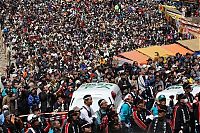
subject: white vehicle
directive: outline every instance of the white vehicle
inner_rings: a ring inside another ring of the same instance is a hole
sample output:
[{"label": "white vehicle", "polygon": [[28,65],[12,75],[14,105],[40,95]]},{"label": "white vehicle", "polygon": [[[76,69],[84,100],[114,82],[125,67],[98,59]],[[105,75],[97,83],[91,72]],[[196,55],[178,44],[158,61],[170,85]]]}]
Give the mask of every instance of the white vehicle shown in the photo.
[{"label": "white vehicle", "polygon": [[83,98],[84,96],[89,94],[90,95],[92,96],[93,102],[92,106],[91,106],[95,113],[99,108],[98,103],[98,102],[100,99],[104,99],[108,102],[108,106],[110,104],[114,104],[116,109],[121,105],[122,101],[122,94],[120,88],[119,89],[118,85],[111,83],[107,83],[101,82],[103,83],[89,83],[81,85],[73,94],[72,99],[70,103],[69,110],[73,109],[76,106],[80,108],[84,105]]},{"label": "white vehicle", "polygon": [[[183,89],[182,85],[175,85],[171,86],[162,91],[158,93],[157,92],[156,98],[157,100],[160,95],[165,95],[166,99],[166,104],[169,105],[170,98],[169,97],[173,95],[174,97],[174,103],[175,103],[177,102],[176,97],[176,95],[181,93],[185,93]],[[191,92],[193,95],[194,96],[198,93],[200,92],[200,85],[192,85],[192,92]]]}]

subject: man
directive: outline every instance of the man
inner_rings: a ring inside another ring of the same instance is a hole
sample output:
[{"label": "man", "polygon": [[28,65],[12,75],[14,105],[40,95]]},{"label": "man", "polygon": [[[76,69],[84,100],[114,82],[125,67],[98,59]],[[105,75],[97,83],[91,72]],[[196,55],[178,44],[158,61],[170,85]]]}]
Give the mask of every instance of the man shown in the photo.
[{"label": "man", "polygon": [[49,105],[48,106],[49,102],[48,90],[48,86],[47,85],[43,87],[42,92],[39,93],[39,97],[41,102],[41,112],[43,113],[47,112],[47,109]]},{"label": "man", "polygon": [[126,95],[128,91],[131,87],[131,85],[128,78],[125,74],[126,73],[122,73],[121,75],[121,79],[119,80],[118,84],[122,92],[123,95],[126,91]]},{"label": "man", "polygon": [[84,133],[92,133],[92,129],[90,124],[86,122],[84,122],[83,124],[82,122],[81,128],[81,132]]},{"label": "man", "polygon": [[[154,117],[158,117],[158,111],[161,105],[162,106],[166,106],[166,99],[165,95],[160,95],[158,98],[158,103],[151,109],[153,113]],[[167,112],[167,116],[166,116],[169,120],[171,116],[171,114],[170,109],[167,107],[168,112],[167,110],[166,114]]]},{"label": "man", "polygon": [[2,111],[0,115],[0,125],[2,126],[4,123],[5,119],[5,115],[6,113],[9,114],[10,112],[9,111],[9,107],[6,105],[5,104],[2,108]]},{"label": "man", "polygon": [[145,79],[146,81],[145,76],[145,70],[143,69],[142,68],[139,74],[138,81],[138,89],[142,91],[144,91],[146,88]]},{"label": "man", "polygon": [[142,99],[138,100],[138,101],[136,105],[136,111],[133,112],[133,121],[134,119],[132,126],[133,124],[133,132],[136,132],[143,133],[147,131],[147,128],[150,123],[153,119],[153,115],[151,115],[151,113],[146,109],[144,100]]},{"label": "man", "polygon": [[190,114],[191,124],[190,123],[191,127],[191,132],[194,132],[195,128],[195,124],[194,117],[193,106],[192,108],[193,105],[194,97],[191,93],[192,89],[190,84],[188,83],[184,83],[183,86],[183,88],[185,92],[185,96],[187,97],[188,101],[186,104],[189,108],[190,113],[189,111]]},{"label": "man", "polygon": [[147,88],[142,92],[141,97],[148,102],[145,103],[147,103],[146,106],[146,107],[149,111],[153,105],[155,97],[154,99],[154,96],[153,87],[151,86],[147,86],[149,87],[145,87]]},{"label": "man", "polygon": [[59,121],[57,120],[56,120],[52,122],[52,127],[49,131],[49,133],[61,133],[61,128],[60,130],[61,126],[61,125]]},{"label": "man", "polygon": [[108,132],[108,115],[107,117],[108,113],[108,108],[107,101],[104,99],[100,99],[98,102],[98,104],[100,108],[96,113],[97,117],[96,122],[97,120],[97,132],[103,133],[104,132],[108,133],[106,132]]},{"label": "man", "polygon": [[185,133],[189,133],[190,131],[190,118],[189,109],[187,105],[186,105],[188,101],[187,97],[183,94],[179,94],[178,97],[178,102],[175,107],[173,111],[173,122],[172,127],[174,131],[174,133],[181,133],[179,132]]},{"label": "man", "polygon": [[2,105],[5,106],[3,105],[8,105],[9,109],[9,110],[11,113],[15,113],[15,99],[17,98],[15,94],[13,94],[12,90],[8,89],[7,92],[8,96],[7,94],[3,99]]},{"label": "man", "polygon": [[95,132],[95,118],[93,117],[95,114],[92,108],[90,107],[92,104],[93,103],[91,95],[86,95],[83,97],[84,103],[84,105],[83,105],[81,110],[79,111],[81,111],[80,118],[81,119],[88,122],[90,124],[91,124],[93,132],[94,130]]},{"label": "man", "polygon": [[84,103],[84,105],[80,111],[81,111],[80,119],[81,117],[81,119],[86,121],[91,124],[94,124],[94,118],[91,116],[95,115],[95,114],[92,108],[90,107],[92,104],[93,103],[91,95],[86,95],[83,97]]},{"label": "man", "polygon": [[31,127],[29,127],[27,133],[44,133],[44,132],[40,126],[40,123],[37,116],[33,114],[30,114],[27,119],[27,120],[29,123]]},{"label": "man", "polygon": [[200,91],[197,96],[199,96],[196,98],[198,98],[197,102],[193,104],[194,114],[195,128],[195,132],[200,133]]},{"label": "man", "polygon": [[172,133],[172,128],[171,130],[170,124],[166,118],[167,108],[168,107],[164,105],[160,105],[159,109],[158,110],[158,117],[153,120],[150,125],[148,131],[148,133]]},{"label": "man", "polygon": [[46,120],[44,116],[42,114],[41,116],[41,111],[40,110],[37,106],[33,106],[32,108],[33,114],[37,116],[38,118],[38,119],[41,129],[43,129],[44,132],[50,131],[49,130],[51,126],[49,122],[47,121]]},{"label": "man", "polygon": [[28,97],[28,103],[30,110],[31,113],[32,111],[32,107],[34,106],[38,106],[40,102],[39,96],[37,96],[37,93],[36,88],[32,88],[31,93]]},{"label": "man", "polygon": [[57,112],[61,112],[66,110],[67,108],[67,106],[64,101],[62,97],[60,96],[58,96],[57,101],[54,105],[53,108],[54,111]]},{"label": "man", "polygon": [[194,97],[191,93],[192,89],[190,84],[186,83],[184,83],[183,86],[183,88],[185,92],[185,96],[187,97],[188,101],[187,105],[189,108],[191,112],[192,110],[192,104],[194,100]]},{"label": "man", "polygon": [[[71,110],[75,110],[74,111],[77,115],[77,117],[78,123],[82,123],[82,120],[80,118],[80,108],[76,106]],[[66,125],[66,124],[68,121],[68,119],[66,119],[62,120],[62,122],[63,124],[61,125],[65,125]],[[62,126],[61,128],[61,132],[62,132],[64,127]]]},{"label": "man", "polygon": [[78,119],[78,115],[74,110],[70,110],[68,113],[68,117],[67,122],[64,126],[62,130],[62,133],[80,133],[81,129],[80,130],[80,125]]},{"label": "man", "polygon": [[132,116],[132,108],[131,104],[133,103],[133,98],[131,94],[127,94],[124,99],[124,102],[121,107],[119,115],[120,115],[122,126],[122,130],[125,132],[123,133],[128,133],[130,131]]}]

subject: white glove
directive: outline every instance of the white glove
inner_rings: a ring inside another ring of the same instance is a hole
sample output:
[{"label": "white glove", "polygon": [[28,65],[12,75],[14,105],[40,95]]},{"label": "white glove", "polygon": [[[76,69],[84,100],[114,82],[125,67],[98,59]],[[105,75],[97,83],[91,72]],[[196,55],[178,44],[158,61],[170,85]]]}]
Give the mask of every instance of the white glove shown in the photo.
[{"label": "white glove", "polygon": [[153,120],[154,116],[152,115],[148,115],[147,117],[146,115],[146,119],[148,119]]},{"label": "white glove", "polygon": [[181,130],[177,133],[183,133],[183,130]]},{"label": "white glove", "polygon": [[130,124],[126,124],[124,125],[128,128],[130,128],[131,125]]}]

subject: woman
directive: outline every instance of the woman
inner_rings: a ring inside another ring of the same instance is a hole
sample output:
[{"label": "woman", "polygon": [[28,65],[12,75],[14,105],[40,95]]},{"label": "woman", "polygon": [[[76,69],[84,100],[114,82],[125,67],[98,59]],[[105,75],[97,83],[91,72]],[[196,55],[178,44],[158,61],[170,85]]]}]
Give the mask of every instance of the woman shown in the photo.
[{"label": "woman", "polygon": [[6,119],[6,120],[3,127],[3,132],[6,133],[21,133],[22,127],[22,123],[20,119],[16,118],[14,114],[10,114]]}]

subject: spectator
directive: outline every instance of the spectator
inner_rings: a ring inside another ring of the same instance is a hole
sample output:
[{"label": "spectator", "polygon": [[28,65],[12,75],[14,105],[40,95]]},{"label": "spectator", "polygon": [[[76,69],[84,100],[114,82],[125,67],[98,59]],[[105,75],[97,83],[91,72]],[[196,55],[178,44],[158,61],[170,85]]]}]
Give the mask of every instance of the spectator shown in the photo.
[{"label": "spectator", "polygon": [[28,103],[28,98],[27,100],[28,94],[27,90],[23,89],[25,88],[20,88],[19,91],[19,95],[17,99],[17,106],[18,114],[20,115],[24,115],[29,114],[30,109]]},{"label": "spectator", "polygon": [[[26,115],[30,112],[27,107],[32,111],[34,106],[39,106],[41,102],[41,108],[42,112],[61,111],[67,110],[74,91],[81,85],[85,83],[96,82],[107,82],[114,83],[119,85],[124,94],[129,93],[134,94],[134,101],[133,105],[136,105],[138,99],[144,99],[148,109],[154,102],[155,98],[151,95],[146,96],[152,89],[154,95],[172,85],[178,85],[187,82],[191,82],[198,83],[200,58],[198,56],[189,54],[184,55],[178,54],[165,58],[160,56],[159,53],[155,53],[157,57],[154,59],[148,59],[147,65],[142,65],[135,61],[132,63],[123,63],[116,61],[113,57],[118,56],[120,53],[155,45],[163,45],[173,43],[179,40],[190,39],[195,37],[189,33],[180,33],[174,23],[169,22],[165,14],[158,11],[159,3],[173,5],[170,1],[120,1],[116,0],[104,1],[82,1],[78,0],[69,2],[57,0],[58,1],[51,0],[47,1],[41,0],[23,1],[17,0],[13,1],[9,0],[0,0],[0,21],[3,34],[3,44],[10,53],[10,66],[7,67],[7,76],[1,76],[2,88],[2,92],[0,101],[4,99],[3,103],[9,106],[9,110],[17,115],[22,114]],[[199,10],[197,5],[188,5],[184,4],[184,11],[186,16],[195,16]],[[12,100],[8,102],[9,98],[7,91],[11,89],[14,95],[11,96]],[[120,123],[112,125],[111,123],[111,127],[116,127],[116,130],[120,129]],[[116,113],[113,118],[113,123],[117,123]],[[87,130],[91,132],[90,128],[83,127],[83,131]],[[87,117],[87,111],[81,108],[81,112],[85,112]],[[181,10],[182,6],[177,5],[177,9]],[[89,107],[92,101],[88,98],[89,103]],[[90,116],[89,124],[92,124]],[[122,121],[123,128],[124,130],[124,121]],[[80,114],[81,119],[84,113]],[[29,90],[32,91],[29,96]]]},{"label": "spectator", "polygon": [[7,93],[8,95],[3,98],[3,99],[2,105],[5,106],[3,105],[8,105],[9,109],[9,111],[15,113],[15,103],[16,95],[14,94],[13,93],[10,89],[6,91],[8,92]]},{"label": "spectator", "polygon": [[62,133],[67,133],[65,132],[70,133],[79,133],[80,131],[80,126],[78,122],[78,115],[74,112],[76,111],[72,110],[68,112],[68,118],[67,122],[64,126],[63,131],[62,129]]},{"label": "spectator", "polygon": [[49,94],[48,96],[49,89],[48,91],[48,86],[43,86],[45,87],[41,90],[43,91],[39,93],[39,97],[41,102],[41,111],[42,113],[47,112],[47,108],[49,107],[48,103],[49,105]]},{"label": "spectator", "polygon": [[49,120],[48,122],[42,114],[41,114],[40,110],[37,106],[33,106],[32,109],[34,115],[37,116],[37,120],[38,118],[40,128],[45,132],[48,132],[51,126],[51,123],[50,125]]},{"label": "spectator", "polygon": [[31,94],[29,94],[28,99],[28,103],[30,111],[30,112],[34,111],[32,109],[33,106],[39,106],[39,102],[40,102],[39,96],[38,96],[35,88],[32,88],[31,90]]},{"label": "spectator", "polygon": [[131,95],[132,94],[127,94],[124,98],[124,102],[122,106],[121,107],[119,115],[120,115],[122,126],[122,130],[126,133],[128,133],[130,131],[132,116],[132,108],[131,104],[133,103],[133,99]]},{"label": "spectator", "polygon": [[52,122],[52,126],[48,133],[61,133],[61,125],[59,121],[57,120]]},{"label": "spectator", "polygon": [[0,125],[2,126],[3,125],[5,120],[5,116],[9,115],[10,111],[9,113],[9,107],[6,105],[4,105],[2,109],[2,111],[0,117]]},{"label": "spectator", "polygon": [[66,104],[61,96],[60,95],[57,99],[57,101],[54,105],[53,110],[54,108],[54,111],[58,112],[65,111],[67,109]]},{"label": "spectator", "polygon": [[38,132],[39,133],[43,133],[43,131],[39,125],[40,125],[38,119],[36,115],[32,114],[30,114],[27,119],[28,122],[30,123],[31,127],[29,127],[27,132],[29,133],[33,133]]},{"label": "spectator", "polygon": [[9,116],[6,116],[6,120],[3,127],[4,128],[3,132],[7,133],[11,132],[20,133],[22,129],[22,126],[21,126],[17,124],[22,124],[22,122],[20,122],[20,119],[16,118],[14,114],[10,114]]}]

